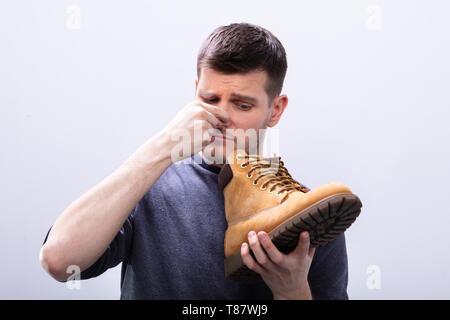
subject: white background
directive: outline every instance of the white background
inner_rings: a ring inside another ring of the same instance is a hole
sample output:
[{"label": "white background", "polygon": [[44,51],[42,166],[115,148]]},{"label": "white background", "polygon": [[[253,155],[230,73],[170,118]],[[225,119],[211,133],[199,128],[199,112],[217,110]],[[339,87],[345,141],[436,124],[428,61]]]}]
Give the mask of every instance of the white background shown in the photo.
[{"label": "white background", "polygon": [[[0,299],[118,299],[120,291],[120,266],[110,270],[98,278],[82,282],[80,290],[71,290],[49,277],[39,265],[38,254],[46,233],[57,216],[75,199],[109,174],[146,140],[160,130],[185,105],[193,100],[196,75],[196,57],[200,44],[216,27],[234,22],[249,22],[263,26],[275,34],[287,49],[288,70],[283,91],[289,98],[289,104],[279,126],[281,156],[293,177],[312,188],[333,181],[345,182],[361,199],[364,206],[360,217],[346,233],[349,262],[349,295],[351,299],[450,299],[449,168],[450,65],[449,58],[450,3],[446,1],[378,1],[374,0],[326,1],[34,1],[2,0],[0,4],[0,241],[1,273]],[[378,268],[381,287],[373,288],[366,283],[375,276],[370,269],[373,264]],[[71,4],[80,10],[79,30],[71,9]]]}]

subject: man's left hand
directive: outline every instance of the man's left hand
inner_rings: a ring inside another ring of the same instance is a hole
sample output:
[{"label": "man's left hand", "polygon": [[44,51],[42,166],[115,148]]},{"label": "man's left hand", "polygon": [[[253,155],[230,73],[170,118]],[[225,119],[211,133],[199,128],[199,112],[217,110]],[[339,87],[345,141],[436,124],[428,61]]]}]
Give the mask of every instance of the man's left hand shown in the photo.
[{"label": "man's left hand", "polygon": [[[274,300],[281,299],[312,299],[307,277],[315,250],[315,248],[310,248],[310,241],[308,232],[301,232],[296,249],[288,254],[284,254],[278,250],[271,240],[267,233],[262,231],[257,234],[251,230],[248,235],[249,244],[244,242],[241,247],[241,254],[244,264],[251,270],[258,273],[272,292]],[[250,248],[254,254],[256,261],[250,254]]]}]

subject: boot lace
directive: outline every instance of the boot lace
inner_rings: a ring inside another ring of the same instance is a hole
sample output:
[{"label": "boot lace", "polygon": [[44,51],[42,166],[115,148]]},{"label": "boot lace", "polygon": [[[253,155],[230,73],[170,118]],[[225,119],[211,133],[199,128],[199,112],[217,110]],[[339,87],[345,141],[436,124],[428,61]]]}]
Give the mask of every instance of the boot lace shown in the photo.
[{"label": "boot lace", "polygon": [[293,178],[285,167],[283,162],[280,156],[268,157],[262,157],[258,155],[238,155],[238,159],[242,159],[246,160],[240,165],[244,168],[250,164],[251,168],[246,176],[251,179],[254,173],[257,178],[253,181],[253,185],[257,185],[259,180],[265,180],[261,186],[261,190],[265,190],[270,184],[269,193],[273,193],[276,187],[279,186],[279,189],[276,194],[279,195],[284,192],[285,192],[284,196],[280,202],[284,202],[290,193],[297,191],[307,193],[309,190]]}]

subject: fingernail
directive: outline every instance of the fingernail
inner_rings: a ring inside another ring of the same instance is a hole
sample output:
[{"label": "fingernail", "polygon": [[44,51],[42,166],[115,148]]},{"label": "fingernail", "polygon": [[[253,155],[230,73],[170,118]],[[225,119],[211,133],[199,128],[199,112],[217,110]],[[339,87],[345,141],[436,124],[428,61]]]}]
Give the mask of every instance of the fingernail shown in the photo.
[{"label": "fingernail", "polygon": [[259,233],[258,236],[258,238],[262,241],[267,239],[267,235],[264,233]]},{"label": "fingernail", "polygon": [[245,249],[247,247],[247,243],[244,242],[244,244],[243,242],[241,247]]},{"label": "fingernail", "polygon": [[256,233],[254,231],[250,231],[248,235],[249,238],[252,238],[256,236]]}]

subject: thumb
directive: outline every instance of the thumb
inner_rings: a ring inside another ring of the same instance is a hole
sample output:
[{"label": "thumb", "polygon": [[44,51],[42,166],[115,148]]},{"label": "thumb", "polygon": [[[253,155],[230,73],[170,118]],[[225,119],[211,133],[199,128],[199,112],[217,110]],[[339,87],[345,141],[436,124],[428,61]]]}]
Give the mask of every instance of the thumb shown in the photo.
[{"label": "thumb", "polygon": [[294,254],[300,257],[306,257],[306,256],[308,253],[310,245],[310,240],[309,233],[306,231],[305,231],[300,234],[299,239],[297,246],[294,251]]}]

